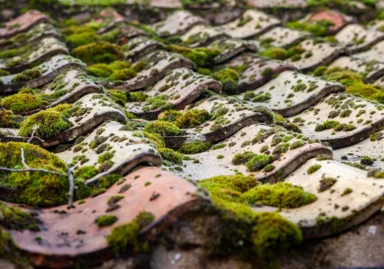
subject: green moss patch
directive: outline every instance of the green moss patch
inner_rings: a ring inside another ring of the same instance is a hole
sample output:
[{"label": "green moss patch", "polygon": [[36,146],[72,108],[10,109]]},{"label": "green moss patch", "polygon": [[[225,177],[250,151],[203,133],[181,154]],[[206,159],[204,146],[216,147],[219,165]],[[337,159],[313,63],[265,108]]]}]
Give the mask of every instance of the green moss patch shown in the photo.
[{"label": "green moss patch", "polygon": [[183,144],[179,150],[181,153],[188,154],[195,154],[203,152],[208,150],[212,147],[212,143],[206,141],[194,140],[196,141],[185,143]]},{"label": "green moss patch", "polygon": [[102,215],[96,218],[95,222],[99,227],[104,227],[109,226],[113,224],[117,221],[118,218],[116,216],[110,215]]},{"label": "green moss patch", "polygon": [[39,231],[40,229],[38,225],[41,222],[26,212],[14,206],[9,206],[4,203],[0,202],[0,224],[4,227],[8,229],[19,230],[26,230]]},{"label": "green moss patch", "polygon": [[62,132],[72,127],[72,123],[67,120],[63,115],[63,113],[51,110],[44,110],[37,113],[27,117],[22,123],[19,131],[19,135],[27,137],[32,135],[35,124],[39,127],[34,134],[44,139],[47,138],[51,138],[56,136]]},{"label": "green moss patch", "polygon": [[124,55],[122,48],[117,45],[107,42],[102,41],[100,42],[96,42],[89,44],[80,46],[73,50],[73,55],[88,64],[105,63],[109,63],[121,59],[123,59]]},{"label": "green moss patch", "polygon": [[193,128],[198,126],[210,119],[210,115],[206,110],[192,109],[186,112],[178,117],[177,118],[175,122],[176,125],[181,128]]},{"label": "green moss patch", "polygon": [[149,251],[149,244],[145,240],[141,240],[139,233],[141,229],[142,229],[151,223],[154,219],[154,215],[150,213],[146,212],[141,212],[132,222],[115,227],[107,237],[108,244],[112,246],[116,254],[120,254],[125,252],[131,250],[135,253],[145,253]]},{"label": "green moss patch", "polygon": [[13,83],[20,83],[25,82],[41,77],[43,73],[42,72],[39,68],[35,67],[37,68],[28,69],[16,75],[11,81]]},{"label": "green moss patch", "polygon": [[154,133],[158,134],[162,136],[176,136],[181,134],[181,131],[177,126],[170,122],[164,121],[156,121],[154,122],[148,123],[144,129],[144,131],[150,133]]},{"label": "green moss patch", "polygon": [[173,52],[180,54],[194,62],[197,66],[205,66],[205,65],[210,63],[213,61],[214,57],[218,56],[221,52],[219,49],[205,48],[190,48],[173,45],[169,45],[169,49]]},{"label": "green moss patch", "polygon": [[[278,251],[300,244],[302,241],[302,235],[300,230],[296,225],[280,216],[278,213],[255,213],[244,198],[243,194],[259,186],[255,178],[251,176],[247,177],[240,174],[236,175],[215,177],[199,181],[198,186],[208,191],[216,207],[221,218],[220,223],[222,224],[220,232],[213,244],[209,246],[208,251],[213,254],[223,255],[227,255],[238,252],[260,258],[265,268],[271,268],[266,266],[276,265],[273,258]],[[290,197],[286,197],[287,202]]]},{"label": "green moss patch", "polygon": [[43,102],[40,96],[35,94],[27,93],[19,93],[6,97],[1,100],[1,106],[2,106],[10,110],[15,113],[20,113],[35,110],[33,109],[38,109],[43,103]]},{"label": "green moss patch", "polygon": [[237,93],[237,90],[240,77],[238,72],[235,70],[230,68],[226,68],[216,72],[213,74],[213,78],[220,82],[222,84],[223,88],[223,92],[227,93],[228,94],[233,94]]},{"label": "green moss patch", "polygon": [[316,200],[316,195],[305,192],[301,187],[293,186],[292,184],[283,182],[279,182],[275,184],[267,184],[259,185],[253,188],[246,192],[242,196],[247,202],[251,204],[260,204],[282,208],[295,208],[311,203]]},{"label": "green moss patch", "polygon": [[16,115],[11,111],[7,110],[0,110],[0,127],[3,128],[19,128],[21,124],[21,123],[24,119],[22,116]]},{"label": "green moss patch", "polygon": [[66,167],[65,163],[53,154],[37,146],[30,144],[13,142],[7,143],[0,143],[0,166],[10,168],[19,169],[23,168],[21,157],[21,150],[23,147],[26,164],[32,168],[40,168],[64,174],[61,176],[51,173],[39,172],[16,172],[0,171],[2,181],[2,185],[16,190],[21,191],[17,198],[9,197],[4,197],[3,199],[35,206],[51,206],[63,204],[67,202],[67,194],[69,186],[68,180],[66,175]]},{"label": "green moss patch", "polygon": [[307,169],[307,173],[310,175],[314,173],[321,168],[321,165],[319,164],[315,164],[311,166]]}]

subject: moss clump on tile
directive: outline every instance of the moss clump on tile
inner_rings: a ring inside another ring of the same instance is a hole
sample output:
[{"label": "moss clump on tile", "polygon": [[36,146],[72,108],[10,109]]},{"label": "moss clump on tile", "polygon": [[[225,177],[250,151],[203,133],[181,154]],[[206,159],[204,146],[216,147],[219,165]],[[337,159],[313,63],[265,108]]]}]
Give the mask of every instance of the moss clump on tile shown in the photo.
[{"label": "moss clump on tile", "polygon": [[116,216],[110,215],[102,215],[98,217],[97,217],[95,221],[96,224],[100,227],[104,227],[109,226],[113,224],[117,221],[118,218]]},{"label": "moss clump on tile", "polygon": [[129,92],[131,93],[127,93],[127,101],[130,102],[143,102],[147,100],[148,99],[148,95],[142,92]]},{"label": "moss clump on tile", "polygon": [[212,62],[215,57],[219,55],[221,51],[217,49],[207,48],[201,47],[203,48],[190,48],[173,45],[170,45],[169,49],[173,52],[180,54],[189,59],[193,62],[198,66],[204,66],[207,64]]},{"label": "moss clump on tile", "polygon": [[35,94],[27,93],[22,93],[18,93],[7,97],[1,100],[1,106],[2,106],[10,110],[15,113],[20,113],[30,111],[37,109],[42,106],[43,102],[41,96]]},{"label": "moss clump on tile", "polygon": [[125,252],[131,249],[135,253],[145,253],[149,251],[149,244],[145,240],[141,240],[139,233],[141,229],[142,229],[149,225],[155,218],[153,214],[146,212],[141,212],[133,221],[127,224],[123,224],[115,227],[107,237],[108,244],[113,248],[116,254],[120,254]]},{"label": "moss clump on tile", "polygon": [[366,156],[362,156],[360,160],[360,163],[363,165],[372,165],[376,159],[372,157]]},{"label": "moss clump on tile", "polygon": [[14,206],[11,206],[4,203],[0,202],[0,225],[8,229],[17,230],[24,230],[39,231],[40,229],[38,225],[40,221],[32,216],[28,213]]},{"label": "moss clump on tile", "polygon": [[336,68],[327,69],[323,74],[324,79],[332,81],[336,81],[342,84],[346,87],[346,92],[357,96],[377,101],[383,104],[384,100],[384,93],[379,89],[374,86],[369,84],[365,84],[363,79],[363,75],[349,70],[345,70],[336,67]]},{"label": "moss clump on tile", "polygon": [[63,204],[67,201],[67,194],[69,186],[66,174],[66,167],[65,163],[53,154],[37,146],[31,144],[15,142],[9,142],[7,143],[0,143],[0,166],[15,169],[23,169],[21,154],[21,149],[23,149],[26,164],[31,168],[38,168],[57,172],[63,174],[63,176],[50,173],[34,171],[22,172],[16,172],[0,171],[1,178],[3,178],[2,184],[21,193],[16,197],[2,197],[5,200],[22,203],[34,206],[51,206]]},{"label": "moss clump on tile", "polygon": [[183,115],[184,114],[180,111],[174,110],[168,110],[159,114],[158,119],[159,120],[165,121],[176,122],[177,119]]},{"label": "moss clump on tile", "polygon": [[333,23],[327,20],[320,20],[312,23],[308,22],[296,21],[288,22],[286,23],[286,27],[293,29],[310,32],[311,33],[317,36],[325,36],[329,34],[330,29],[333,25]]},{"label": "moss clump on tile", "polygon": [[293,150],[304,146],[305,145],[305,141],[301,140],[298,140],[296,141],[291,144],[289,148],[291,149],[289,150]]},{"label": "moss clump on tile", "polygon": [[198,126],[210,119],[210,114],[205,110],[195,109],[191,109],[186,112],[178,117],[177,118],[175,122],[176,125],[181,128],[193,128]]},{"label": "moss clump on tile", "polygon": [[74,175],[76,179],[79,178],[87,180],[88,179],[92,178],[98,174],[98,169],[94,166],[85,166],[78,168],[74,173]]},{"label": "moss clump on tile", "polygon": [[316,200],[316,195],[308,193],[303,190],[302,187],[293,186],[292,184],[283,182],[279,182],[275,184],[266,184],[258,185],[255,187],[242,194],[242,196],[248,203],[253,204],[260,204],[282,208],[295,208],[311,203]]},{"label": "moss clump on tile", "polygon": [[246,177],[240,174],[229,176],[220,176],[199,181],[198,186],[207,190],[211,197],[218,212],[214,213],[219,215],[221,225],[220,232],[215,237],[215,241],[209,247],[207,251],[212,254],[221,255],[227,255],[240,252],[254,257],[255,255],[263,261],[263,266],[267,267],[273,264],[274,254],[278,251],[300,244],[302,240],[302,235],[300,229],[294,224],[283,218],[277,213],[255,213],[243,197],[243,193],[255,187],[259,184],[255,178],[251,176]]},{"label": "moss clump on tile", "polygon": [[270,48],[263,50],[260,54],[261,56],[272,59],[285,60],[286,58],[286,50],[283,48],[278,48],[272,47],[274,48]]},{"label": "moss clump on tile", "polygon": [[52,138],[56,136],[62,132],[72,127],[72,123],[65,118],[62,113],[50,110],[44,110],[37,113],[27,117],[22,123],[19,131],[19,135],[26,137],[31,136],[33,132],[34,127],[36,124],[38,128],[34,135],[44,139],[48,138]]},{"label": "moss clump on tile", "polygon": [[108,90],[107,92],[111,95],[112,99],[118,104],[124,107],[128,100],[127,95],[127,93],[123,91],[117,90]]},{"label": "moss clump on tile", "polygon": [[111,68],[110,68],[108,64],[100,63],[101,64],[97,64],[91,65],[87,67],[87,71],[88,75],[99,77],[108,77],[112,74],[114,70]]},{"label": "moss clump on tile", "polygon": [[181,164],[183,160],[183,155],[180,153],[173,150],[169,148],[157,148],[158,151],[165,160],[178,164]]},{"label": "moss clump on tile", "polygon": [[248,151],[246,152],[240,153],[236,153],[232,159],[232,164],[237,165],[245,164],[255,156],[258,155],[250,151]]},{"label": "moss clump on tile", "polygon": [[320,164],[315,164],[311,166],[307,169],[307,173],[310,175],[314,173],[322,167]]},{"label": "moss clump on tile", "polygon": [[275,47],[271,47],[267,48],[261,52],[260,53],[261,56],[272,59],[283,60],[289,59],[294,60],[298,57],[300,58],[300,56],[305,50],[300,46],[292,46],[291,48],[287,49]]},{"label": "moss clump on tile", "polygon": [[227,93],[228,94],[233,94],[237,93],[238,84],[240,77],[239,78],[239,73],[233,69],[229,68],[226,68],[219,71],[218,71],[213,74],[213,78],[217,80],[222,84],[223,88],[223,92]]},{"label": "moss clump on tile", "polygon": [[88,64],[105,63],[109,63],[121,59],[123,59],[124,55],[122,48],[115,44],[107,42],[102,41],[100,42],[96,42],[86,45],[80,46],[73,50],[73,56],[74,56],[80,59],[84,62]]},{"label": "moss clump on tile", "polygon": [[286,249],[298,245],[302,242],[303,238],[300,230],[298,226],[291,222],[285,219],[277,213],[260,213],[256,215],[256,224],[253,226],[251,238],[255,251],[259,257],[263,257],[266,259],[271,259],[272,264],[273,253],[279,250]]},{"label": "moss clump on tile", "polygon": [[95,31],[93,30],[94,31],[89,31],[85,32],[77,33],[72,34],[66,37],[65,36],[65,40],[69,46],[70,47],[74,48],[92,43],[98,41],[99,38]]},{"label": "moss clump on tile", "polygon": [[10,72],[9,71],[0,69],[0,76],[5,76],[10,75]]},{"label": "moss clump on tile", "polygon": [[269,164],[265,166],[263,170],[265,172],[270,172],[274,170],[275,168],[275,166],[271,164]]},{"label": "moss clump on tile", "polygon": [[110,80],[121,81],[123,81],[128,80],[133,78],[137,75],[136,71],[133,70],[129,68],[123,68],[125,69],[115,70],[109,77]]},{"label": "moss clump on tile", "polygon": [[169,110],[173,108],[173,103],[172,103],[168,101],[169,97],[170,96],[164,95],[159,95],[161,96],[150,97],[147,99],[146,100],[147,104],[143,107],[143,111],[147,111],[159,109],[162,110]]},{"label": "moss clump on tile", "polygon": [[11,82],[14,83],[20,83],[29,81],[41,77],[43,73],[42,72],[39,68],[35,67],[37,68],[28,69],[18,74],[14,77],[12,78]]},{"label": "moss clump on tile", "polygon": [[150,133],[154,133],[158,134],[162,136],[177,136],[183,133],[182,132],[175,124],[165,121],[155,121],[150,123],[145,126],[144,131]]},{"label": "moss clump on tile", "polygon": [[271,163],[271,159],[268,155],[262,154],[258,155],[256,155],[251,158],[246,164],[247,169],[249,172],[253,172],[261,170],[267,165]]},{"label": "moss clump on tile", "polygon": [[8,110],[0,110],[0,127],[3,128],[19,128],[21,124],[21,122],[25,119],[21,116],[13,114],[13,112]]},{"label": "moss clump on tile", "polygon": [[330,177],[323,177],[320,181],[320,185],[318,189],[319,192],[323,192],[327,190],[333,186],[337,181],[337,179]]},{"label": "moss clump on tile", "polygon": [[106,152],[98,156],[98,163],[103,164],[101,163],[105,163],[105,162],[110,160],[114,157],[114,153],[110,152]]},{"label": "moss clump on tile", "polygon": [[348,195],[349,194],[353,192],[354,191],[350,188],[346,188],[341,195],[342,196]]},{"label": "moss clump on tile", "polygon": [[192,142],[185,143],[181,146],[179,150],[181,153],[188,154],[195,154],[203,152],[208,150],[212,147],[212,143],[205,141],[196,140]]}]

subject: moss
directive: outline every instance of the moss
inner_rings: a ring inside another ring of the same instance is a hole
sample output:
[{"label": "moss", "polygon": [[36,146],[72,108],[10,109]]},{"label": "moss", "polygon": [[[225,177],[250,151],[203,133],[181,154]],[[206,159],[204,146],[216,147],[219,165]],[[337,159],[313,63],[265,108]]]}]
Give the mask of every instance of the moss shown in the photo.
[{"label": "moss", "polygon": [[376,159],[372,157],[366,156],[362,156],[360,160],[360,163],[363,165],[372,165]]},{"label": "moss", "polygon": [[312,174],[314,173],[321,168],[321,165],[319,164],[315,164],[311,166],[307,169],[307,174],[311,175]]},{"label": "moss", "polygon": [[124,107],[128,100],[126,92],[118,90],[108,90],[108,92],[111,96],[114,101],[118,104]]},{"label": "moss", "polygon": [[209,193],[216,207],[219,211],[220,221],[220,233],[215,236],[216,241],[209,247],[208,251],[213,254],[230,255],[234,251],[254,255],[255,253],[250,251],[252,248],[256,252],[258,258],[264,258],[273,259],[273,254],[277,251],[300,243],[302,239],[301,231],[297,226],[281,217],[278,213],[255,213],[242,197],[242,193],[247,191],[258,185],[257,180],[251,176],[246,177],[240,174],[229,176],[220,176],[199,181],[198,186],[206,189]]},{"label": "moss", "polygon": [[329,34],[330,29],[333,25],[333,23],[327,20],[320,20],[312,23],[301,21],[286,22],[286,27],[293,29],[310,32],[311,33],[317,36],[325,36]]},{"label": "moss", "polygon": [[248,151],[246,152],[240,153],[236,153],[232,159],[232,164],[237,165],[245,164],[255,156],[258,155],[250,151]]},{"label": "moss", "polygon": [[189,59],[193,62],[198,66],[204,66],[207,64],[212,62],[214,58],[220,54],[222,52],[218,49],[210,48],[192,48],[182,47],[174,45],[170,45],[170,50],[173,52],[180,54]]},{"label": "moss", "polygon": [[299,148],[305,145],[305,141],[302,140],[298,140],[294,142],[290,145],[290,150],[295,150],[293,149]]},{"label": "moss", "polygon": [[114,157],[114,153],[110,152],[106,152],[98,156],[98,163],[103,164],[101,163],[105,163],[105,162],[110,160]]},{"label": "moss", "polygon": [[269,164],[265,166],[263,170],[265,172],[270,172],[274,170],[275,168],[275,166],[271,164]]},{"label": "moss", "polygon": [[271,160],[269,156],[264,154],[259,154],[261,155],[256,155],[251,158],[246,164],[247,169],[249,172],[253,172],[258,171],[262,169],[267,165],[270,164]]},{"label": "moss", "polygon": [[84,62],[88,64],[101,63],[107,63],[112,62],[116,60],[123,59],[124,55],[122,48],[117,45],[107,42],[102,41],[100,42],[96,42],[86,45],[80,46],[73,50],[73,55],[78,58],[79,58]]},{"label": "moss", "polygon": [[68,181],[66,174],[66,165],[58,157],[39,147],[31,144],[14,142],[8,143],[0,143],[0,166],[15,169],[24,167],[21,160],[21,150],[23,147],[26,164],[32,168],[39,168],[57,172],[63,174],[63,176],[49,173],[33,171],[31,172],[13,172],[1,171],[0,174],[3,179],[3,185],[21,192],[17,197],[3,197],[4,200],[9,200],[35,206],[50,206],[62,204],[67,201]]},{"label": "moss", "polygon": [[181,153],[188,154],[194,154],[206,151],[210,149],[212,145],[210,142],[206,141],[194,140],[196,141],[185,143],[183,144],[179,150]]},{"label": "moss", "polygon": [[31,136],[34,126],[37,124],[38,128],[34,135],[36,135],[43,139],[47,138],[51,138],[56,136],[62,132],[70,128],[73,125],[64,117],[63,117],[62,113],[53,111],[44,110],[37,113],[27,117],[22,123],[19,131],[19,135],[26,137]]},{"label": "moss", "polygon": [[345,70],[338,68],[332,68],[324,71],[324,78],[328,80],[332,80],[342,83],[346,88],[346,92],[354,95],[369,99],[375,100],[379,102],[384,102],[384,95],[382,91],[374,86],[369,84],[365,84],[362,75],[356,72]]},{"label": "moss", "polygon": [[174,124],[170,122],[164,121],[156,121],[150,123],[145,126],[144,131],[150,133],[154,133],[158,134],[162,136],[176,136],[181,134],[181,130]]},{"label": "moss", "polygon": [[287,51],[283,48],[279,48],[271,47],[273,48],[268,48],[261,52],[260,55],[264,57],[272,59],[284,60],[288,57],[286,55]]},{"label": "moss", "polygon": [[165,111],[159,114],[158,119],[164,121],[176,122],[177,119],[183,115],[184,114],[180,111],[172,110],[167,110],[169,111]]},{"label": "moss", "polygon": [[186,112],[177,118],[175,123],[178,127],[183,128],[193,128],[200,125],[206,121],[210,119],[210,115],[206,110],[192,109]]},{"label": "moss", "polygon": [[14,115],[12,111],[6,110],[0,110],[0,127],[3,128],[19,128],[21,124],[21,123],[24,119],[22,116]]},{"label": "moss", "polygon": [[143,110],[146,111],[154,110],[158,109],[163,110],[169,110],[173,108],[173,103],[169,102],[168,103],[169,96],[164,95],[160,95],[160,96],[151,97],[146,100],[147,104],[147,105],[143,107]]},{"label": "moss", "polygon": [[303,83],[300,83],[296,85],[293,90],[295,92],[304,91],[307,87],[307,85]]},{"label": "moss", "polygon": [[283,182],[279,182],[275,184],[267,184],[259,185],[255,187],[244,193],[242,196],[248,203],[252,204],[256,204],[260,203],[264,205],[272,206],[280,208],[295,208],[311,203],[316,200],[316,196],[312,194],[305,192],[301,187],[293,186],[292,184]]},{"label": "moss", "polygon": [[43,103],[43,102],[40,96],[38,95],[27,93],[18,93],[13,95],[6,97],[1,101],[1,105],[15,113],[20,113],[30,111],[39,108]]},{"label": "moss", "polygon": [[221,70],[214,73],[213,78],[217,80],[221,83],[223,87],[223,91],[228,94],[233,94],[237,92],[237,89],[239,80],[239,76],[238,72],[233,69],[229,68],[226,68]]},{"label": "moss", "polygon": [[117,217],[112,215],[102,215],[96,218],[95,222],[99,227],[104,227],[109,226],[113,224],[117,221]]},{"label": "moss", "polygon": [[276,253],[277,251],[290,248],[290,247],[299,245],[303,239],[300,229],[296,225],[280,216],[278,213],[261,213],[256,216],[256,225],[253,226],[251,239],[253,243],[256,252],[259,257],[270,257],[272,253]]},{"label": "moss", "polygon": [[260,71],[261,76],[266,77],[271,77],[273,73],[273,69],[268,67],[263,69]]},{"label": "moss", "polygon": [[24,230],[39,231],[40,229],[38,225],[41,222],[37,219],[36,219],[30,214],[14,206],[11,206],[4,203],[0,202],[0,225],[8,229],[17,230]]},{"label": "moss", "polygon": [[109,77],[110,80],[128,80],[133,78],[138,74],[132,69],[129,68],[125,68],[120,70],[115,70]]},{"label": "moss", "polygon": [[79,168],[75,171],[74,176],[77,178],[88,179],[92,178],[98,174],[98,169],[94,166],[86,166]]},{"label": "moss", "polygon": [[10,72],[9,71],[0,69],[0,76],[5,76],[10,75]]},{"label": "moss", "polygon": [[146,100],[148,97],[148,95],[142,92],[129,92],[131,93],[127,93],[127,101],[130,102],[142,102],[146,101]]},{"label": "moss", "polygon": [[99,77],[108,77],[113,73],[113,69],[109,67],[109,65],[101,63],[102,64],[97,64],[91,65],[87,67],[87,71],[88,75]]},{"label": "moss", "polygon": [[346,188],[341,195],[342,196],[348,195],[349,194],[353,192],[354,191],[350,188]]},{"label": "moss", "polygon": [[323,192],[327,190],[333,186],[337,181],[335,178],[327,177],[323,177],[320,181],[320,185],[318,189],[319,192]]},{"label": "moss", "polygon": [[316,125],[315,130],[317,132],[329,129],[334,128],[339,125],[340,125],[340,122],[332,120],[327,120],[322,124],[320,124]]},{"label": "moss", "polygon": [[43,73],[42,72],[39,68],[31,68],[33,69],[28,69],[16,75],[11,81],[13,83],[20,83],[25,82],[41,77]]},{"label": "moss", "polygon": [[381,132],[376,132],[378,133],[375,133],[371,135],[370,136],[370,141],[378,141],[382,139],[383,135]]},{"label": "moss", "polygon": [[134,253],[146,252],[149,250],[149,246],[147,242],[141,242],[139,235],[140,230],[147,226],[153,221],[155,217],[150,213],[145,212],[141,212],[132,222],[115,227],[107,237],[108,244],[112,246],[116,254],[122,253],[128,250],[128,249],[132,249]]},{"label": "moss", "polygon": [[75,48],[81,46],[85,45],[98,41],[98,36],[95,31],[87,31],[89,32],[75,33],[70,35],[65,38],[65,41],[68,43],[69,47]]},{"label": "moss", "polygon": [[180,153],[173,150],[169,148],[158,148],[158,151],[164,159],[174,163],[181,164],[183,159],[183,155]]}]

